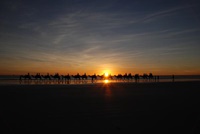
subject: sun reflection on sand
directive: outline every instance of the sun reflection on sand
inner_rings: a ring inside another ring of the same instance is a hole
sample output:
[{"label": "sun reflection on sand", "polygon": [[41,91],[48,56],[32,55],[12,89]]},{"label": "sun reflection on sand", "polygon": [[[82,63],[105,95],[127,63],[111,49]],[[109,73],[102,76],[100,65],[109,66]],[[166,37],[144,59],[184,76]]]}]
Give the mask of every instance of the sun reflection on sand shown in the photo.
[{"label": "sun reflection on sand", "polygon": [[111,82],[107,79],[105,79],[104,81],[103,79],[103,83],[102,87],[104,90],[104,92],[106,97],[111,97],[112,95],[112,93],[110,87],[112,85],[108,84]]},{"label": "sun reflection on sand", "polygon": [[107,79],[105,80],[104,81],[105,84],[109,83],[109,80]]}]

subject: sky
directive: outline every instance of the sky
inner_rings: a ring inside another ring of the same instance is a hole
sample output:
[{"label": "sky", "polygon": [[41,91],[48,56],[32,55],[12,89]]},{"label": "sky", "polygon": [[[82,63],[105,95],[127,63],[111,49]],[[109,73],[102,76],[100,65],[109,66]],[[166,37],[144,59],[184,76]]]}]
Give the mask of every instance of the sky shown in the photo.
[{"label": "sky", "polygon": [[196,0],[33,0],[2,0],[0,3],[0,74],[27,74],[28,72],[32,74],[39,73],[44,74],[48,73],[73,74],[80,73],[95,74],[101,74],[107,72],[113,74],[121,74],[128,73],[137,74],[150,73],[162,75],[163,74],[200,74],[200,1]]}]

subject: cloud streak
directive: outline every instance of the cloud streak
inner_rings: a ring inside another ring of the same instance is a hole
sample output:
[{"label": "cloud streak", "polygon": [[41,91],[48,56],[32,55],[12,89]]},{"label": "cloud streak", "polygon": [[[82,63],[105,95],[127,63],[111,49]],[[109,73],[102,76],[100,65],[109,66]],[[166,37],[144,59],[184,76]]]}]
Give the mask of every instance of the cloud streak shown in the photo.
[{"label": "cloud streak", "polygon": [[159,18],[169,16],[174,15],[181,11],[182,10],[194,7],[190,5],[191,6],[184,6],[174,7],[166,10],[162,10],[151,14],[149,14],[145,17],[140,20],[142,22],[147,22],[155,20]]}]

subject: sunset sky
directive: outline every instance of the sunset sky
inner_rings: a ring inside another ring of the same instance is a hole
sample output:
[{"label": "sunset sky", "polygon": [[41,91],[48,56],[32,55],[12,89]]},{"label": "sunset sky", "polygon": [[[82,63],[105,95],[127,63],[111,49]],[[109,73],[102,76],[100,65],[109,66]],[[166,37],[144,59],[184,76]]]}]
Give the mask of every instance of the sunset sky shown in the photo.
[{"label": "sunset sky", "polygon": [[112,74],[137,73],[141,74],[151,72],[155,74],[200,74],[200,0],[2,0],[0,6],[0,74],[9,74],[40,73],[44,74],[48,73],[73,74],[80,73],[95,74],[100,74],[107,72]]}]

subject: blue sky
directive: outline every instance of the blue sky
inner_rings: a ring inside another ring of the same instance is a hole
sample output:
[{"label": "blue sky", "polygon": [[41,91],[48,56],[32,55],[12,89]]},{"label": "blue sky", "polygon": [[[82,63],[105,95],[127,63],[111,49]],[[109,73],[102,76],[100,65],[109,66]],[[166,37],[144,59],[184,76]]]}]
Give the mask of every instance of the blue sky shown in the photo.
[{"label": "blue sky", "polygon": [[196,0],[138,0],[43,0],[39,1],[19,0],[7,0],[1,2],[0,10],[0,64],[1,74],[37,73],[35,72],[45,73],[49,72],[52,73],[56,72],[76,74],[77,72],[82,73],[86,72],[90,74],[97,73],[101,73],[107,71],[113,74],[124,73],[147,73],[151,72],[155,74],[200,74],[200,52],[200,2]]}]

